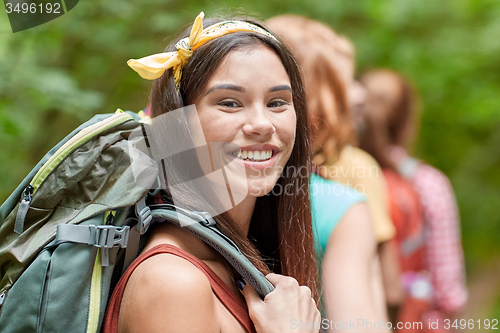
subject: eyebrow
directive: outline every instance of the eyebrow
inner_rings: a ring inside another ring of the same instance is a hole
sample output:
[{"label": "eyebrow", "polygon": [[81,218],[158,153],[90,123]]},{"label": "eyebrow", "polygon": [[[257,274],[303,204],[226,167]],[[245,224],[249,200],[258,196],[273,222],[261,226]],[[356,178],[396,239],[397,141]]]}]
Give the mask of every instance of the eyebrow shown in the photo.
[{"label": "eyebrow", "polygon": [[222,89],[235,90],[233,91],[243,92],[245,91],[245,87],[244,89],[243,87],[231,84],[218,84],[220,85],[216,85],[210,88],[205,95],[205,96],[212,92],[216,90]]},{"label": "eyebrow", "polygon": [[276,86],[269,89],[269,92],[273,92],[285,90],[290,90],[288,91],[292,92],[292,90],[290,86],[286,85],[278,85],[280,86]]},{"label": "eyebrow", "polygon": [[[233,90],[236,91],[241,92],[245,92],[245,88],[237,85],[229,84],[221,84],[213,86],[209,89],[205,95],[205,96],[212,92],[216,90],[223,89]],[[273,87],[269,89],[269,92],[273,92],[287,90],[291,92],[293,92],[290,86],[288,85],[279,85]]]}]

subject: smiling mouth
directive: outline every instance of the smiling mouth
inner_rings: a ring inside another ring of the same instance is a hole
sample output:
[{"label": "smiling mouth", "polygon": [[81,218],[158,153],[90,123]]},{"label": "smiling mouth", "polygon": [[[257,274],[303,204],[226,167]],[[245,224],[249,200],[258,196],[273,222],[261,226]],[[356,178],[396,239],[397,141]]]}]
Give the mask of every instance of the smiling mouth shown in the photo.
[{"label": "smiling mouth", "polygon": [[254,161],[258,162],[270,160],[273,155],[273,151],[271,150],[240,150],[242,151],[237,151],[231,152],[232,155],[242,160],[250,161]]}]

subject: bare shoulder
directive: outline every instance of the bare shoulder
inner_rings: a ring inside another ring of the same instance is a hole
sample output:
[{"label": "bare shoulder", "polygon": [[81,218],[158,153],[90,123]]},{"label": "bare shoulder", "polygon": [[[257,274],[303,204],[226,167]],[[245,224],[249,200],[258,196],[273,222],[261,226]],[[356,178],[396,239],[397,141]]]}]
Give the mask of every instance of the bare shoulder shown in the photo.
[{"label": "bare shoulder", "polygon": [[[355,236],[355,238],[365,237],[369,237],[373,238],[373,225],[369,211],[369,207],[366,202],[358,202],[351,207],[345,214],[340,221],[338,226],[336,230],[340,231],[337,235],[333,234],[331,237],[342,238],[350,236]],[[350,243],[353,239],[349,239]]]},{"label": "bare shoulder", "polygon": [[215,299],[209,281],[203,272],[186,260],[170,254],[159,254],[146,260],[138,266],[131,276],[126,287],[120,310],[119,327],[120,332],[218,332],[219,328],[215,314]]}]

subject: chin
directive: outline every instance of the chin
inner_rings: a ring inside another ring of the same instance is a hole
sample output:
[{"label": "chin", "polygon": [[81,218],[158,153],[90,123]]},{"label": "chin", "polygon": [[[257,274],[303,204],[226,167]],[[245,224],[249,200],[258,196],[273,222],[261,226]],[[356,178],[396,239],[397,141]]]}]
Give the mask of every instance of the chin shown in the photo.
[{"label": "chin", "polygon": [[276,178],[272,178],[274,179],[249,179],[248,182],[248,195],[252,197],[261,197],[266,195],[272,191],[278,179]]}]

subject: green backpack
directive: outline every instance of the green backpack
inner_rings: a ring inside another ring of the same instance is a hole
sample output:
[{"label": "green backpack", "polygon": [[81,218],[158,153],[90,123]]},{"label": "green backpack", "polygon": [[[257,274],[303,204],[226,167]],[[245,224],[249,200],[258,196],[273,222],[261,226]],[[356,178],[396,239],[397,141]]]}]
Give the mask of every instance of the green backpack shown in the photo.
[{"label": "green backpack", "polygon": [[[208,213],[190,211],[166,204],[147,206],[145,201],[149,195],[155,195],[158,182],[158,164],[149,156],[142,156],[140,165],[134,165],[129,141],[132,133],[148,125],[141,122],[137,113],[118,111],[114,114],[98,115],[79,127],[48,152],[0,208],[0,333],[21,332],[99,332],[110,293],[127,266],[136,258],[150,223],[168,221],[181,226],[180,220],[193,222],[182,226],[218,251],[262,297],[274,289],[272,285],[239,250],[235,244],[217,229],[215,222]],[[142,178],[139,187],[134,177],[139,173]]]}]

